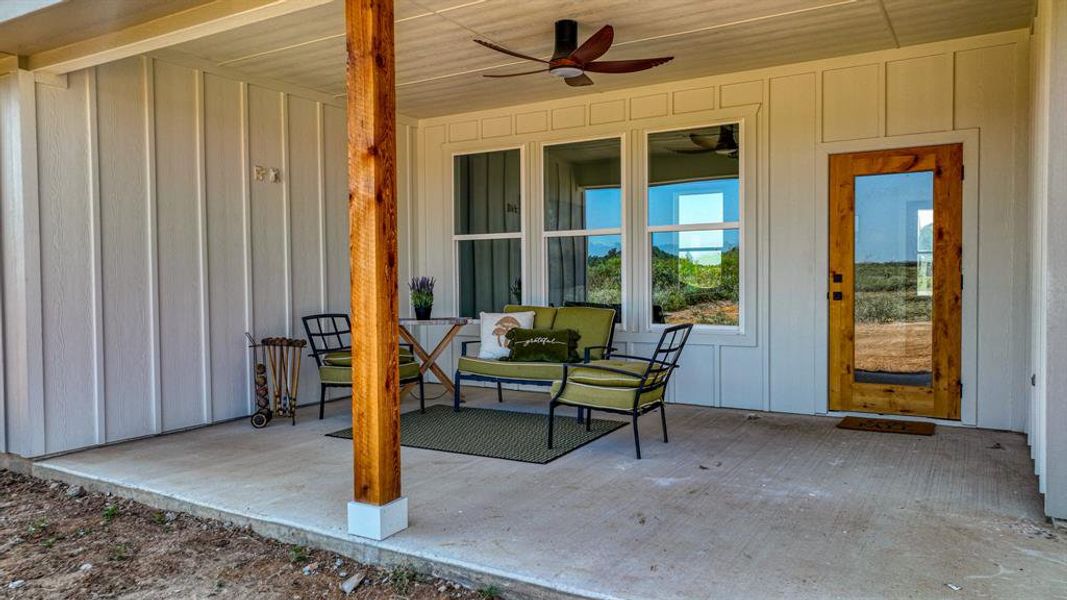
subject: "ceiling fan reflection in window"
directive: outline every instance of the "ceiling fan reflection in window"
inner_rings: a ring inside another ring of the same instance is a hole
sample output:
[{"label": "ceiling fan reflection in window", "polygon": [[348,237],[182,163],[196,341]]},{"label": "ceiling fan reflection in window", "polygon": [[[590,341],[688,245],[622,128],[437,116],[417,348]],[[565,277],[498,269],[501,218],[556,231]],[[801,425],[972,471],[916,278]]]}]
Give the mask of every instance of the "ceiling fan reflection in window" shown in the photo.
[{"label": "ceiling fan reflection in window", "polygon": [[614,33],[611,25],[605,25],[580,46],[577,45],[578,25],[576,21],[567,19],[555,22],[555,50],[549,61],[522,54],[481,39],[474,39],[476,43],[501,53],[547,65],[536,70],[517,73],[499,74],[485,74],[489,78],[505,78],[546,72],[563,79],[568,85],[576,87],[593,85],[594,81],[585,73],[600,73],[613,74],[637,72],[655,67],[670,61],[673,57],[627,60],[597,61],[611,48]]},{"label": "ceiling fan reflection in window", "polygon": [[714,153],[736,159],[739,153],[739,148],[734,135],[734,127],[730,125],[718,126],[718,134],[691,133],[687,135],[689,142],[695,147],[681,148],[670,148],[671,151],[680,154],[693,154]]}]

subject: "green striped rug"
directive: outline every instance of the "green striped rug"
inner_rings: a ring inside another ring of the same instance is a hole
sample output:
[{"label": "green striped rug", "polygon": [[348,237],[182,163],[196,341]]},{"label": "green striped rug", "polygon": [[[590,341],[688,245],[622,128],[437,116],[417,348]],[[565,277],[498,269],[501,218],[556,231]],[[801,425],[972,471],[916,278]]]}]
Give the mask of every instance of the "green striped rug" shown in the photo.
[{"label": "green striped rug", "polygon": [[[547,415],[543,414],[466,407],[455,413],[451,406],[435,405],[427,408],[424,414],[416,410],[401,415],[401,445],[410,447],[539,464],[545,464],[626,425],[624,421],[593,419],[590,432],[586,432],[584,424],[577,424],[573,408],[563,408],[564,415],[557,414],[555,422],[554,449],[547,448]],[[352,428],[326,434],[330,437],[352,439]]]}]

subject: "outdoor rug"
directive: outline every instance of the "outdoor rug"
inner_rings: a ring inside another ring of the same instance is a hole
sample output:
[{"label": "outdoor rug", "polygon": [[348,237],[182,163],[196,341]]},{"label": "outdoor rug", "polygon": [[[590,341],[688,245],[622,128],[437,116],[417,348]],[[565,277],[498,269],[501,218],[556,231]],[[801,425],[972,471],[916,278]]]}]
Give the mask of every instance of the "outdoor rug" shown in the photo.
[{"label": "outdoor rug", "polygon": [[935,431],[935,424],[927,422],[908,421],[891,419],[863,418],[864,417],[846,416],[837,424],[837,428],[865,431],[895,433],[929,436],[933,435]]},{"label": "outdoor rug", "polygon": [[[427,407],[425,415],[417,410],[401,414],[401,445],[410,447],[539,464],[545,464],[626,425],[625,421],[593,419],[590,432],[586,432],[584,424],[577,423],[573,409],[555,417],[554,449],[547,448],[547,415],[541,414],[479,408],[463,408],[456,413],[451,406],[435,405]],[[351,439],[352,429],[348,428],[325,435],[332,437]]]}]

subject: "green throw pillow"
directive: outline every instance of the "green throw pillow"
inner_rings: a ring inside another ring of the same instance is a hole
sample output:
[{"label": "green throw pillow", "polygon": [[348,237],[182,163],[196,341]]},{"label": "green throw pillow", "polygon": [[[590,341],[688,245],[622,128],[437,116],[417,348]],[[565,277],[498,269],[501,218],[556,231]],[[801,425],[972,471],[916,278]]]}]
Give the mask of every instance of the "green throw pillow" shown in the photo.
[{"label": "green throw pillow", "polygon": [[511,353],[507,360],[517,362],[552,362],[556,363],[571,362],[577,362],[581,360],[577,352],[577,345],[580,335],[573,329],[554,330],[548,329],[534,329],[512,328],[506,335]]}]

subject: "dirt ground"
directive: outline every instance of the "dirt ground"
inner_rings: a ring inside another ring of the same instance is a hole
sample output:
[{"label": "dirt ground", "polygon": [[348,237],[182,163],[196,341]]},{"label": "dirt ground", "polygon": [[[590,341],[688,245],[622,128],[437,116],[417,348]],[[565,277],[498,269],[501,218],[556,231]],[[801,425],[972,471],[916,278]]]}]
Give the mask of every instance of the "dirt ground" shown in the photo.
[{"label": "dirt ground", "polygon": [[931,322],[918,322],[864,323],[855,323],[855,370],[902,373],[916,373],[929,372],[932,367],[932,339]]},{"label": "dirt ground", "polygon": [[737,302],[725,301],[719,301],[699,304],[664,315],[668,324],[690,323],[724,325],[736,325],[739,321],[739,307]]},{"label": "dirt ground", "polygon": [[[83,492],[80,488],[30,478],[0,470],[0,598],[35,599],[119,598],[123,599],[256,598],[316,599],[325,598],[439,600],[486,600],[499,597],[495,589],[471,590],[447,581],[425,576],[405,567],[383,570],[362,565],[336,554],[287,545],[258,536],[247,529],[177,513],[161,512],[137,503],[110,496]],[[361,584],[348,596],[341,589],[341,583],[358,574],[365,575]]]}]

